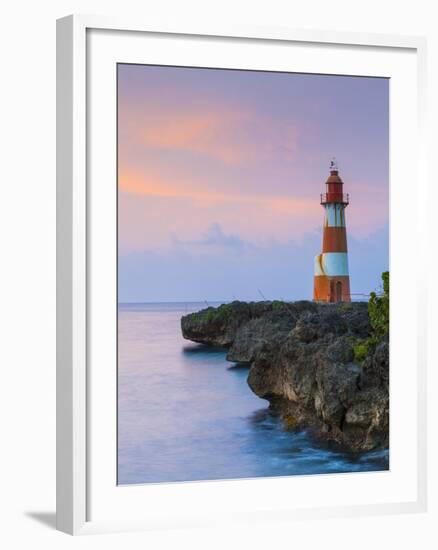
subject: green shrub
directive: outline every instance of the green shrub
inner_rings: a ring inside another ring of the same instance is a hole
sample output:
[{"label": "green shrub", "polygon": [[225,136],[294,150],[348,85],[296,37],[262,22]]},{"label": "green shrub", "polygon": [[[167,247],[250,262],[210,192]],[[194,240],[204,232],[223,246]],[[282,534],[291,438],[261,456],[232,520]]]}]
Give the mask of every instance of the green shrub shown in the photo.
[{"label": "green shrub", "polygon": [[377,295],[374,291],[370,295],[370,299],[368,305],[368,310],[373,333],[374,337],[381,338],[387,335],[389,331],[389,271],[382,273],[383,289],[383,295]]},{"label": "green shrub", "polygon": [[363,340],[359,340],[353,347],[355,361],[360,363],[364,361],[366,357],[374,351],[376,344],[375,338],[370,338]]},{"label": "green shrub", "polygon": [[353,347],[355,360],[358,362],[363,362],[367,356],[372,354],[380,340],[389,333],[389,272],[382,273],[383,289],[383,294],[378,295],[374,292],[371,292],[368,304],[368,309],[371,327],[371,334],[370,338],[364,340],[360,340],[355,343]]},{"label": "green shrub", "polygon": [[283,310],[288,308],[288,304],[282,301],[278,300],[274,300],[272,303],[272,311],[278,311]]},{"label": "green shrub", "polygon": [[232,304],[223,304],[216,308],[212,307],[208,308],[199,314],[202,320],[209,323],[212,322],[225,322],[229,320],[232,316],[233,308]]}]

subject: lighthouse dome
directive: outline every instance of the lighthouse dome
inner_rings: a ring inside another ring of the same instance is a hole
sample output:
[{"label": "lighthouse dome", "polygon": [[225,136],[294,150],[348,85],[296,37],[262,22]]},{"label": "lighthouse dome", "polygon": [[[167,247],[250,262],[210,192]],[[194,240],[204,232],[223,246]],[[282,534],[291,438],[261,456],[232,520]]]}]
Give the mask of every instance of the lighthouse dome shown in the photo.
[{"label": "lighthouse dome", "polygon": [[339,175],[337,170],[332,170],[326,182],[326,184],[332,184],[336,183],[339,184],[343,184],[343,182]]}]

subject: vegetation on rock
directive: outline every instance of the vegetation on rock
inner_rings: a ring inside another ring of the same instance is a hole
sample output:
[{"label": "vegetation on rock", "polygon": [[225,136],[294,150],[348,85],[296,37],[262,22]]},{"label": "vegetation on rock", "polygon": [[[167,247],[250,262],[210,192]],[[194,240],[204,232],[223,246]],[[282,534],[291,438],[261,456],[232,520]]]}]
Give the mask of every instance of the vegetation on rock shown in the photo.
[{"label": "vegetation on rock", "polygon": [[389,271],[382,273],[383,289],[383,294],[378,296],[375,292],[371,292],[368,308],[370,318],[370,322],[373,330],[373,336],[376,338],[381,338],[387,335],[389,331]]},{"label": "vegetation on rock", "polygon": [[356,361],[360,363],[375,352],[377,346],[382,339],[387,338],[389,331],[389,272],[387,271],[382,273],[383,289],[383,293],[379,295],[375,292],[371,292],[368,304],[368,311],[372,332],[369,338],[357,341],[354,347],[354,356]]},{"label": "vegetation on rock", "polygon": [[272,303],[272,311],[280,311],[287,310],[288,306],[288,305],[286,302],[278,300],[274,300]]},{"label": "vegetation on rock", "polygon": [[[231,304],[223,304],[217,308],[213,307],[210,307],[205,310],[204,309],[200,318],[207,323],[212,322],[224,322],[228,321],[231,317],[233,312],[233,308]],[[199,315],[195,313],[194,315]]]}]

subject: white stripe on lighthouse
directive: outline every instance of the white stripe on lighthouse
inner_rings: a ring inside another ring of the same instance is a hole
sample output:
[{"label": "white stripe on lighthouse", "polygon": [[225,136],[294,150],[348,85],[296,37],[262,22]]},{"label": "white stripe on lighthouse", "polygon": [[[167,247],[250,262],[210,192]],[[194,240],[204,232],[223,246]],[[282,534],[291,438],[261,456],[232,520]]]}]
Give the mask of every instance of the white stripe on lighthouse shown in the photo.
[{"label": "white stripe on lighthouse", "polygon": [[344,205],[337,203],[329,203],[325,205],[326,214],[325,215],[325,226],[332,227],[345,227],[345,209]]},{"label": "white stripe on lighthouse", "polygon": [[315,276],[326,276],[330,277],[341,276],[349,276],[348,267],[348,255],[344,252],[331,252],[321,254],[315,257]]}]

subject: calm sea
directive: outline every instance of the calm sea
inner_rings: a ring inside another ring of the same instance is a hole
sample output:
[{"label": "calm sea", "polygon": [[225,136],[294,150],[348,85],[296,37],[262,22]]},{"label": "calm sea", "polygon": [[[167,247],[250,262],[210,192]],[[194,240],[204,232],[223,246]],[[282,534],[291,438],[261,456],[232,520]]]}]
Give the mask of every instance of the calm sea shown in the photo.
[{"label": "calm sea", "polygon": [[284,431],[281,421],[269,413],[268,402],[259,398],[252,393],[246,382],[248,369],[228,363],[225,358],[225,351],[194,344],[182,338],[180,328],[181,315],[207,307],[201,303],[167,303],[163,304],[120,304],[119,309],[118,416],[118,480],[120,484],[223,479],[234,478],[383,470],[388,469],[388,452],[382,451],[356,455],[338,452],[329,445],[314,441],[305,433],[296,434]]}]

